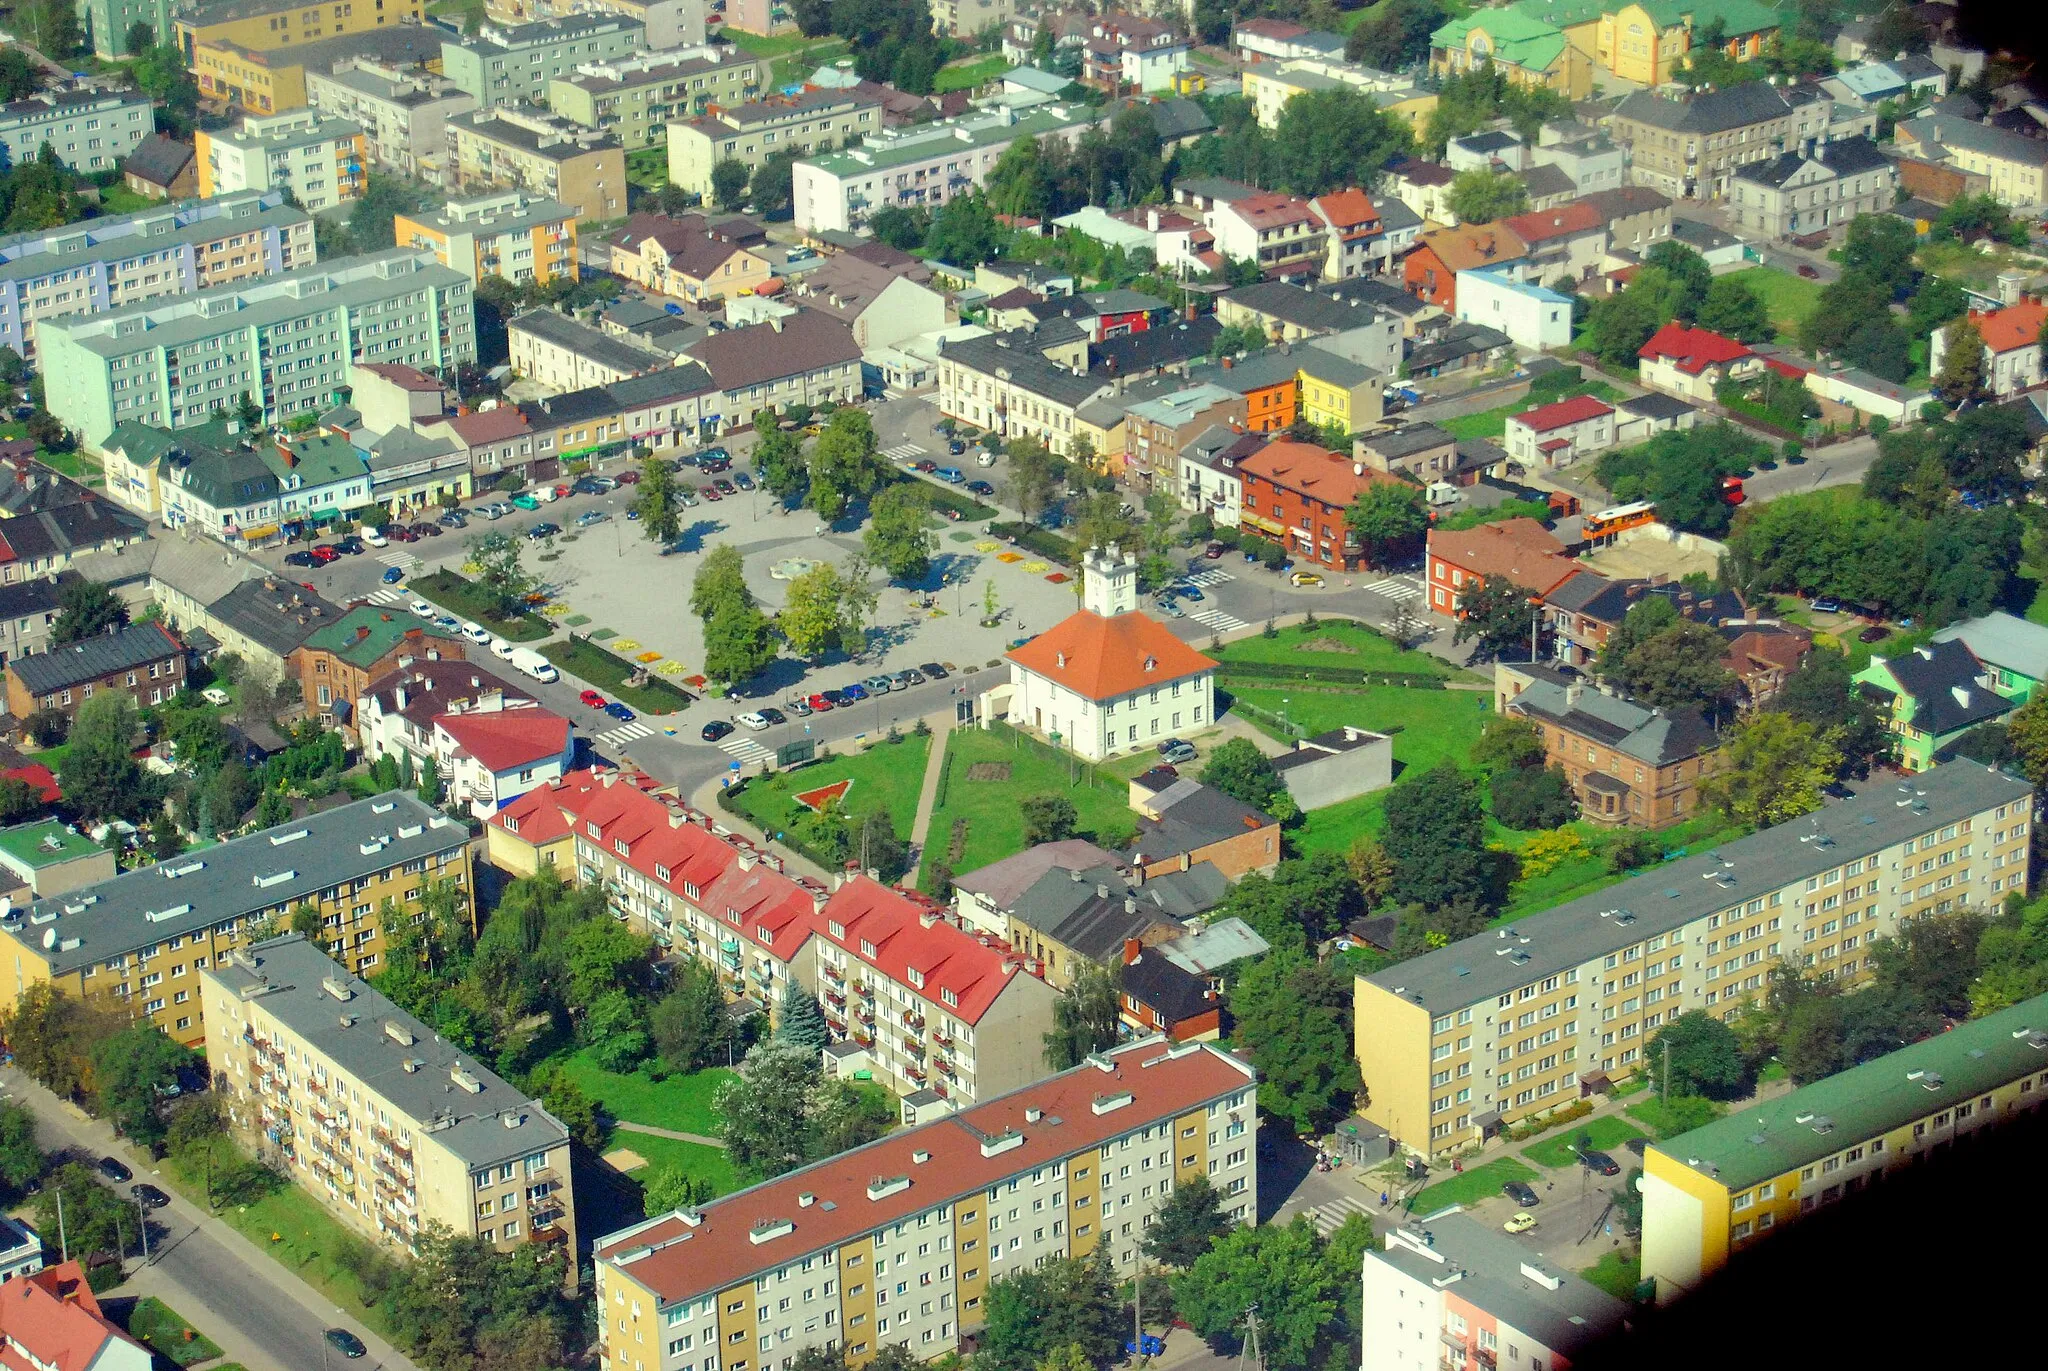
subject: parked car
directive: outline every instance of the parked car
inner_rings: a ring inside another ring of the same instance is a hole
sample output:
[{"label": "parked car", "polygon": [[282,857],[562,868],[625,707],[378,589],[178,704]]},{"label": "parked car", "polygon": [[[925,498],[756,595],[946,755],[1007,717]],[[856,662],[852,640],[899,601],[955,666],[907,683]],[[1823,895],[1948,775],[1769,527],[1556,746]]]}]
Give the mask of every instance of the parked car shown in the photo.
[{"label": "parked car", "polygon": [[698,506],[700,502],[694,490],[688,486],[678,486],[677,491],[678,498],[684,506],[693,508]]},{"label": "parked car", "polygon": [[465,638],[480,645],[488,645],[492,635],[488,630],[471,621],[464,621],[460,626],[460,631]]},{"label": "parked car", "polygon": [[620,473],[616,479],[619,485],[634,485],[640,483],[641,477],[639,471],[629,469]]},{"label": "parked car", "polygon": [[362,537],[352,534],[337,541],[335,545],[338,550],[344,554],[352,556],[363,555],[367,549]]},{"label": "parked car", "polygon": [[870,693],[863,683],[849,683],[840,688],[840,694],[844,701],[855,702],[868,698]]},{"label": "parked car", "polygon": [[834,701],[828,698],[826,694],[821,692],[809,695],[804,702],[807,708],[806,712],[813,713],[828,712],[835,707]]},{"label": "parked car", "polygon": [[772,707],[763,707],[758,713],[766,722],[770,726],[780,726],[788,723],[788,717],[779,709]]},{"label": "parked car", "polygon": [[1198,755],[1194,746],[1185,740],[1174,738],[1163,741],[1158,746],[1158,753],[1167,762],[1179,765],[1194,761]]},{"label": "parked car", "polygon": [[1324,583],[1324,579],[1320,574],[1298,570],[1290,575],[1290,584],[1296,587],[1304,588],[1321,587]]},{"label": "parked car", "polygon": [[560,526],[548,521],[543,521],[534,525],[527,530],[527,536],[530,540],[539,541],[557,535],[561,532]]},{"label": "parked car", "polygon": [[424,537],[431,538],[436,538],[444,535],[445,529],[437,522],[420,521],[412,526],[414,532]]},{"label": "parked car", "polygon": [[738,722],[743,726],[752,731],[764,731],[770,726],[767,720],[760,712],[749,712],[738,715]]},{"label": "parked car", "polygon": [[928,474],[938,471],[937,463],[927,459],[916,461],[913,465],[913,469],[919,472]]},{"label": "parked car", "polygon": [[950,673],[944,665],[934,662],[920,664],[918,669],[929,679],[934,681],[947,679]]},{"label": "parked car", "polygon": [[1534,1215],[1524,1211],[1513,1214],[1503,1225],[1504,1231],[1511,1234],[1519,1234],[1528,1232],[1537,1226],[1537,1221]]},{"label": "parked car", "polygon": [[713,482],[713,486],[722,494],[728,496],[733,496],[738,493],[738,489],[731,479],[721,478]]},{"label": "parked car", "polygon": [[361,535],[363,542],[371,547],[378,548],[386,547],[388,543],[380,531],[374,528],[365,528]]},{"label": "parked car", "polygon": [[742,471],[734,475],[733,479],[740,491],[752,491],[756,488],[756,484],[752,477]]},{"label": "parked car", "polygon": [[109,1180],[119,1183],[125,1183],[133,1180],[133,1172],[126,1164],[111,1156],[102,1156],[97,1164],[97,1170]]},{"label": "parked car", "polygon": [[469,518],[462,510],[450,508],[442,514],[439,521],[443,526],[458,529],[466,527]]},{"label": "parked car", "polygon": [[602,710],[607,703],[606,699],[595,690],[586,688],[579,693],[579,701],[589,707]]},{"label": "parked car", "polygon": [[817,699],[821,697],[826,701],[829,707],[844,707],[851,702],[851,698],[841,690],[834,688],[820,692],[819,696],[812,696],[814,705]]},{"label": "parked car", "polygon": [[1228,548],[1222,541],[1211,540],[1205,547],[1203,555],[1206,559],[1217,560],[1224,556]]},{"label": "parked car", "polygon": [[396,584],[404,578],[404,572],[400,567],[392,566],[386,568],[381,577],[382,582],[387,585]]},{"label": "parked car", "polygon": [[714,720],[705,724],[701,730],[701,737],[704,742],[716,742],[731,734],[734,730],[733,724],[724,720]]},{"label": "parked car", "polygon": [[603,706],[604,713],[621,722],[632,722],[638,717],[630,707],[619,701],[613,701]]},{"label": "parked car", "polygon": [[489,644],[489,649],[492,655],[509,661],[517,649],[505,639],[494,637]]},{"label": "parked car", "polygon": [[973,494],[983,497],[994,497],[995,489],[992,484],[984,480],[977,479],[968,483],[966,488]]},{"label": "parked car", "polygon": [[1815,280],[1818,276],[1818,270],[1810,264],[1800,263],[1796,268],[1798,276]]},{"label": "parked car", "polygon": [[1200,602],[1206,598],[1200,588],[1188,583],[1181,583],[1172,587],[1171,593],[1193,601]]},{"label": "parked car", "polygon": [[812,712],[809,696],[793,695],[786,700],[785,704],[791,713],[799,717],[806,717]]},{"label": "parked car", "polygon": [[1524,1181],[1509,1181],[1503,1188],[1504,1193],[1519,1205],[1525,1208],[1537,1206],[1540,1202],[1536,1191]]},{"label": "parked car", "polygon": [[723,447],[715,447],[704,450],[698,454],[697,466],[703,471],[715,475],[731,469],[731,461],[729,453]]},{"label": "parked car", "polygon": [[1837,598],[1829,596],[1817,597],[1810,601],[1809,607],[1811,611],[1822,613],[1836,613],[1841,611],[1841,603]]},{"label": "parked car", "polygon": [[580,528],[592,526],[609,520],[611,516],[606,511],[600,510],[589,510],[578,516],[574,523]]},{"label": "parked car", "polygon": [[717,502],[723,498],[714,484],[708,483],[698,488],[698,492],[707,502]]},{"label": "parked car", "polygon": [[996,454],[989,451],[984,451],[976,457],[977,465],[986,468],[995,466]]},{"label": "parked car", "polygon": [[966,479],[963,472],[953,467],[938,468],[933,474],[940,480],[952,484],[962,484]]},{"label": "parked car", "polygon": [[531,494],[521,493],[512,497],[510,503],[515,507],[522,510],[531,511],[538,510],[540,502]]},{"label": "parked car", "polygon": [[169,1205],[170,1197],[158,1187],[147,1183],[138,1183],[130,1187],[130,1196],[141,1203],[147,1209],[162,1209]]},{"label": "parked car", "polygon": [[577,479],[571,487],[572,493],[580,495],[598,494],[604,492],[596,477],[586,475]]},{"label": "parked car", "polygon": [[415,615],[430,620],[438,616],[439,612],[432,604],[415,596],[408,604],[408,611]]},{"label": "parked car", "polygon": [[[303,550],[297,550],[285,554],[283,561],[286,566],[305,568],[312,568],[322,565],[321,561],[313,553]],[[389,571],[396,572],[397,568],[393,567]]]},{"label": "parked car", "polygon": [[1585,1150],[1578,1153],[1579,1162],[1589,1171],[1599,1175],[1610,1176],[1619,1174],[1620,1167],[1607,1153],[1595,1150]]},{"label": "parked car", "polygon": [[1171,598],[1164,595],[1155,599],[1154,606],[1159,613],[1169,618],[1177,618],[1186,617],[1186,612]]},{"label": "parked car", "polygon": [[1874,625],[1862,629],[1858,635],[1859,641],[1867,644],[1879,642],[1891,636],[1891,630],[1881,625]]}]

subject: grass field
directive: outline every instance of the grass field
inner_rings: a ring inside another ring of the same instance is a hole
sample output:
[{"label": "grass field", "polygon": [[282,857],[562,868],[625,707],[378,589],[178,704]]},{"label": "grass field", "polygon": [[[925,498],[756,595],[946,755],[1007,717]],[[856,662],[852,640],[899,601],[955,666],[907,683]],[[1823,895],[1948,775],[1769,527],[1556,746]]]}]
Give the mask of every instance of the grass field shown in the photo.
[{"label": "grass field", "polygon": [[[949,771],[943,804],[934,813],[925,848],[929,860],[945,861],[955,871],[964,873],[1024,850],[1022,800],[1037,794],[1063,794],[1073,803],[1078,815],[1080,834],[1114,850],[1136,830],[1124,784],[1111,778],[1100,777],[1083,763],[1072,767],[1049,757],[1009,731],[966,729],[949,734]],[[976,763],[995,763],[1010,767],[1007,780],[972,780],[967,773]],[[950,856],[954,821],[966,819],[966,843],[957,858]]]},{"label": "grass field", "polygon": [[1591,1267],[1579,1273],[1587,1282],[1617,1298],[1631,1304],[1635,1302],[1641,1278],[1640,1259],[1636,1254],[1617,1248],[1606,1253]]},{"label": "grass field", "polygon": [[476,622],[509,642],[520,643],[534,641],[549,636],[552,628],[543,620],[529,614],[506,620],[492,612],[491,604],[475,584],[453,571],[443,570],[423,576],[410,578],[406,588],[460,618]]},{"label": "grass field", "polygon": [[[1441,426],[1459,440],[1498,438],[1503,435],[1506,421],[1513,415],[1531,407],[1525,400],[1507,405],[1442,421]],[[1611,403],[1621,398],[1621,392],[1605,381],[1587,380],[1561,393],[1559,399],[1589,394]]]},{"label": "grass field", "polygon": [[638,712],[654,715],[676,714],[688,707],[692,698],[681,690],[655,677],[642,686],[630,686],[626,684],[633,671],[632,665],[616,655],[582,639],[560,639],[545,644],[538,650],[559,668],[616,697]]},{"label": "grass field", "polygon": [[[1565,862],[1546,874],[1516,882],[1501,918],[1510,920],[1579,898],[1627,878],[1632,873],[1609,870],[1607,852],[1619,835],[1587,822],[1579,820],[1568,827],[1586,841],[1590,855],[1580,860]],[[1695,818],[1658,832],[1667,855],[1701,850],[1746,834],[1747,829],[1705,810]],[[1536,835],[1498,829],[1497,836],[1508,847],[1517,848]]]},{"label": "grass field", "polygon": [[152,1295],[138,1299],[129,1315],[128,1330],[132,1337],[146,1344],[159,1356],[180,1367],[186,1367],[220,1357],[223,1351],[163,1302]]},{"label": "grass field", "polygon": [[1731,273],[1732,278],[1741,281],[1762,299],[1781,340],[1795,336],[1799,327],[1813,310],[1823,287],[1822,283],[1776,268],[1758,266]]},{"label": "grass field", "polygon": [[1449,680],[1462,674],[1455,668],[1425,653],[1405,651],[1372,629],[1349,621],[1327,620],[1312,627],[1297,625],[1277,630],[1274,638],[1254,635],[1231,642],[1215,655],[1224,662],[1253,662],[1338,667],[1362,672],[1383,671],[1436,675]]},{"label": "grass field", "polygon": [[1520,1156],[1536,1165],[1548,1168],[1566,1167],[1574,1163],[1580,1137],[1590,1136],[1589,1149],[1613,1153],[1631,1139],[1642,1135],[1642,1131],[1626,1119],[1609,1115],[1589,1120],[1576,1120],[1550,1137],[1522,1149]]},{"label": "grass field", "polygon": [[1000,52],[968,61],[957,62],[941,69],[934,80],[935,93],[942,94],[956,90],[972,89],[1008,70],[1011,64]]},{"label": "grass field", "polygon": [[1408,1207],[1415,1215],[1430,1215],[1452,1205],[1469,1205],[1496,1194],[1511,1180],[1535,1181],[1540,1174],[1514,1157],[1501,1157],[1475,1167],[1471,1167],[1419,1192]]},{"label": "grass field", "polygon": [[[1654,1138],[1664,1139],[1689,1130],[1682,1125],[1692,1120],[1672,1120],[1661,1098],[1653,1094],[1645,1094],[1642,1098],[1626,1106],[1623,1112],[1644,1126]],[[1716,1106],[1714,1111],[1717,1117],[1726,1112],[1725,1107]]]},{"label": "grass field", "polygon": [[862,814],[879,807],[887,809],[899,837],[909,837],[930,747],[930,739],[907,733],[895,745],[884,741],[862,753],[836,757],[814,765],[754,779],[735,801],[736,807],[770,835],[789,829],[804,810],[792,796],[849,778],[853,783],[840,807],[843,813]]},{"label": "grass field", "polygon": [[655,1171],[671,1167],[679,1167],[692,1177],[708,1180],[718,1195],[728,1194],[740,1188],[742,1182],[722,1149],[671,1139],[625,1131],[615,1131],[610,1138],[610,1147],[632,1150],[645,1158],[648,1164],[629,1173],[644,1184]]},{"label": "grass field", "polygon": [[132,214],[160,206],[163,202],[141,194],[122,183],[100,190],[100,204],[104,213],[110,216]]},{"label": "grass field", "polygon": [[718,1067],[687,1075],[676,1075],[660,1081],[640,1073],[620,1074],[600,1068],[584,1050],[562,1060],[563,1073],[614,1119],[714,1137],[718,1136],[720,1120],[712,1103],[717,1089],[732,1073]]}]

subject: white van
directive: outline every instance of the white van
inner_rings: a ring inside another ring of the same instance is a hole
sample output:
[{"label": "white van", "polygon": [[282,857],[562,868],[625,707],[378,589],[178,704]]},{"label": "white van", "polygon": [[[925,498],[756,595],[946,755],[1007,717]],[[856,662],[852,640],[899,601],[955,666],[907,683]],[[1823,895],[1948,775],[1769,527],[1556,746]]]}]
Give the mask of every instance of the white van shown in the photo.
[{"label": "white van", "polygon": [[537,651],[525,648],[516,648],[510,659],[515,667],[536,680],[546,683],[557,681],[560,677],[557,668]]}]

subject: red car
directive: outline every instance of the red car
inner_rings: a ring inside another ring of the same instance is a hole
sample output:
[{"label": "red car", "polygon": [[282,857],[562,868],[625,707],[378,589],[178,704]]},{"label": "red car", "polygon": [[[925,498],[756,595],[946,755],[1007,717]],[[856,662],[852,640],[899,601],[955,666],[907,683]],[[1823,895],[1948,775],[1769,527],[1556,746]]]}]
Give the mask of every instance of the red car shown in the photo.
[{"label": "red car", "polygon": [[604,697],[594,690],[586,689],[580,692],[579,699],[583,704],[595,709],[603,709],[607,702]]},{"label": "red car", "polygon": [[339,560],[341,555],[337,549],[329,545],[315,545],[309,550],[309,554],[322,564],[327,564]]},{"label": "red car", "polygon": [[708,484],[699,487],[699,493],[706,501],[717,502],[723,498],[714,485]]},{"label": "red car", "polygon": [[812,694],[807,697],[806,703],[813,712],[829,712],[833,707],[832,702],[821,694]]},{"label": "red car", "polygon": [[403,543],[412,543],[420,540],[420,535],[407,526],[393,524],[386,527],[385,536],[391,540]]},{"label": "red car", "polygon": [[557,484],[553,489],[553,494],[556,499],[564,498],[571,494],[571,486],[564,484]]},{"label": "red car", "polygon": [[635,470],[626,470],[618,475],[617,480],[620,485],[633,485],[639,483],[641,479],[640,473]]}]

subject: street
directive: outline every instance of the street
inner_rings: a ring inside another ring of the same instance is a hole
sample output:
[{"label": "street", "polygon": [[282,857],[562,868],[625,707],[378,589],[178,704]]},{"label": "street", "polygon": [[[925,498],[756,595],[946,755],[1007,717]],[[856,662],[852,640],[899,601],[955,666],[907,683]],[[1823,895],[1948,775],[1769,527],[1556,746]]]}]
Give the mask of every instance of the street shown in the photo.
[{"label": "street", "polygon": [[[139,1178],[156,1177],[172,1203],[150,1214],[150,1262],[131,1261],[128,1281],[102,1298],[142,1295],[158,1296],[221,1346],[227,1358],[255,1371],[299,1371],[349,1364],[322,1336],[327,1327],[345,1327],[365,1341],[370,1353],[360,1364],[367,1371],[412,1371],[414,1364],[222,1222],[191,1203],[160,1177],[146,1154],[116,1140],[109,1125],[79,1115],[17,1069],[0,1069],[0,1096],[13,1098],[36,1115],[38,1143],[47,1154],[70,1153],[89,1165],[109,1154],[126,1162]],[[59,1234],[42,1234],[50,1261],[59,1259]]]}]

